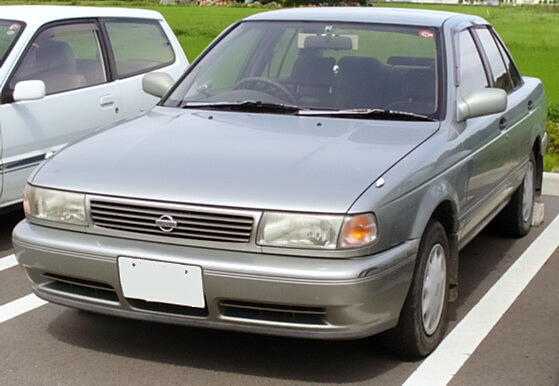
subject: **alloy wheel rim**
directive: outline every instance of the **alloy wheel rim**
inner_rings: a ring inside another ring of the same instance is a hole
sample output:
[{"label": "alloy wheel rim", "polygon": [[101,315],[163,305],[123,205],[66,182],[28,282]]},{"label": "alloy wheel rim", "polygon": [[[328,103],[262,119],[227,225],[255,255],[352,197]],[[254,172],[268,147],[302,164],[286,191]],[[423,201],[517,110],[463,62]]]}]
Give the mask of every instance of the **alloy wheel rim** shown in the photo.
[{"label": "alloy wheel rim", "polygon": [[436,330],[440,323],[444,304],[446,288],[446,261],[445,250],[441,244],[435,244],[432,248],[429,254],[424,274],[423,283],[421,309],[423,324],[424,329],[427,335],[432,335]]},{"label": "alloy wheel rim", "polygon": [[531,212],[532,208],[534,191],[533,174],[533,166],[531,162],[528,165],[528,169],[525,176],[523,184],[522,210],[522,213],[524,222],[528,222]]}]

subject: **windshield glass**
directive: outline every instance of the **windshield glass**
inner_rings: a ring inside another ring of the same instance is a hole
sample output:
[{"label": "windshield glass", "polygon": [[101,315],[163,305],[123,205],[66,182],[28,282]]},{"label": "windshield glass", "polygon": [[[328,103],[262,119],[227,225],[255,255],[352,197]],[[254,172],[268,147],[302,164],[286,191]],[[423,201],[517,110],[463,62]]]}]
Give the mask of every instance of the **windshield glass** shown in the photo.
[{"label": "windshield glass", "polygon": [[181,83],[165,102],[164,106],[186,106],[196,103],[228,103],[250,101],[297,106],[306,109],[336,110],[359,109],[378,109],[416,113],[436,118],[438,108],[439,58],[439,45],[438,30],[434,28],[355,23],[309,22],[268,22],[243,22],[229,33],[200,60],[188,73]]},{"label": "windshield glass", "polygon": [[25,25],[22,22],[7,20],[0,19],[0,66],[2,65],[7,56],[7,55],[17,40]]}]

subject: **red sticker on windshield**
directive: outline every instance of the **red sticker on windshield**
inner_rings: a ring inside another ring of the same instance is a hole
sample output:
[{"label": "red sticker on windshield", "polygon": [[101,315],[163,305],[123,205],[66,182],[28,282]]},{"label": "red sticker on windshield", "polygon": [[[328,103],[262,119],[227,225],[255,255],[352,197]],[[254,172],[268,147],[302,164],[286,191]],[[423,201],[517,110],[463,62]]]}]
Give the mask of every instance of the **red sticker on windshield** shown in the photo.
[{"label": "red sticker on windshield", "polygon": [[433,38],[434,37],[434,33],[432,31],[428,30],[421,30],[420,32],[419,30],[418,36],[422,38],[429,39]]}]

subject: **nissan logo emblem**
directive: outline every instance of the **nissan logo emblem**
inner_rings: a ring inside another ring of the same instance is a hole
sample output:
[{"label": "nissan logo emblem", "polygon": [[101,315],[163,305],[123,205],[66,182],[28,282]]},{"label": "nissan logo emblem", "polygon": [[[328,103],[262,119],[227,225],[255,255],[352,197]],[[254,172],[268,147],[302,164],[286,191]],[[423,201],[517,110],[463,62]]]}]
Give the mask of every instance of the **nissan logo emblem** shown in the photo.
[{"label": "nissan logo emblem", "polygon": [[162,216],[158,218],[155,222],[156,226],[157,225],[161,231],[168,233],[173,231],[173,230],[177,228],[177,222],[169,215],[162,215]]}]

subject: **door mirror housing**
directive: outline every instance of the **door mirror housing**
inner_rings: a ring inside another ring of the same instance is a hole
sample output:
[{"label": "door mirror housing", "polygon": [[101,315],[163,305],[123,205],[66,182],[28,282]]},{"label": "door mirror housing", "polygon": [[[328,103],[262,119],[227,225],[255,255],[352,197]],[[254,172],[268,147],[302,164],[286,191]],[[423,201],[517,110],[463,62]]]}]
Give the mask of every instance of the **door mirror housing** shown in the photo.
[{"label": "door mirror housing", "polygon": [[148,94],[161,98],[166,95],[173,85],[174,85],[175,81],[171,76],[166,73],[162,72],[153,72],[145,75],[142,80],[142,87],[144,91]]},{"label": "door mirror housing", "polygon": [[507,94],[504,90],[497,88],[483,88],[472,92],[458,102],[457,115],[457,121],[460,122],[472,118],[499,113],[505,111],[507,107]]},{"label": "door mirror housing", "polygon": [[46,96],[46,87],[44,82],[40,80],[27,80],[18,82],[15,86],[13,94],[13,99],[15,102],[26,101],[40,100]]}]

